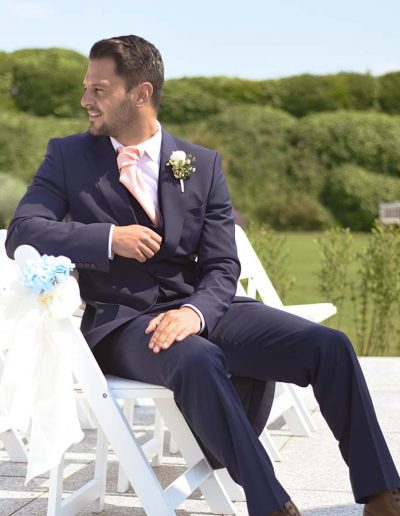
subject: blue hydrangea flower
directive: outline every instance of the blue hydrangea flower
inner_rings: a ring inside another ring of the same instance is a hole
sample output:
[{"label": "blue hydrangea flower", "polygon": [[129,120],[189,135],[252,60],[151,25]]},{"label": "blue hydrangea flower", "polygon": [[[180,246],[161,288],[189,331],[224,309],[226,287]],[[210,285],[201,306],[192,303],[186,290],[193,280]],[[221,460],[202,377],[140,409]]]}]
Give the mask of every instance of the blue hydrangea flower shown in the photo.
[{"label": "blue hydrangea flower", "polygon": [[24,286],[32,290],[35,295],[39,295],[45,293],[50,292],[59,284],[63,282],[68,278],[70,273],[75,267],[69,258],[62,256],[55,257],[53,256],[43,255],[40,261],[28,261],[28,262],[24,269],[23,280]]}]

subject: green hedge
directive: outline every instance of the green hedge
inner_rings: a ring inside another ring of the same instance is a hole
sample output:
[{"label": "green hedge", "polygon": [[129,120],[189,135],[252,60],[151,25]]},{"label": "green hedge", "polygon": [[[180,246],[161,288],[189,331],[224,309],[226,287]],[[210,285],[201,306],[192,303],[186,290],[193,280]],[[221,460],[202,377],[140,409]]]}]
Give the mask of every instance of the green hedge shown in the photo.
[{"label": "green hedge", "polygon": [[382,110],[388,113],[395,114],[400,114],[400,72],[393,72],[380,77],[379,81],[380,83],[380,99],[379,99]]},{"label": "green hedge", "polygon": [[75,117],[83,114],[83,110],[80,106],[80,100],[83,91],[82,82],[87,65],[87,59],[76,51],[54,48],[48,49],[27,49],[14,52],[10,55],[13,65],[12,91],[15,103],[19,110],[26,111],[39,116],[51,115],[61,117]]},{"label": "green hedge", "polygon": [[369,170],[384,174],[400,176],[400,116],[393,116],[385,114],[343,111],[339,112],[315,114],[303,118],[293,127],[292,136],[291,173],[300,188],[318,194],[323,187],[329,170],[345,163],[353,163]]},{"label": "green hedge", "polygon": [[87,127],[87,122],[83,120],[77,120],[59,119],[52,117],[41,118],[19,113],[10,113],[0,113],[0,172],[8,173],[24,182],[29,182],[43,158],[48,140],[54,137],[64,136],[73,133],[84,131]]},{"label": "green hedge", "polygon": [[334,111],[342,109],[363,110],[374,109],[378,107],[379,85],[378,79],[368,74],[341,73],[334,75],[320,76],[307,74],[285,78],[279,80],[279,87],[280,107],[295,116],[302,117],[310,113],[326,111]]},{"label": "green hedge", "polygon": [[[196,77],[167,80],[161,105],[160,118],[165,123],[183,123],[202,120],[223,111],[228,107],[240,104],[251,104],[259,106],[269,106],[282,109],[297,117],[302,117],[312,113],[345,109],[382,111],[393,114],[400,113],[400,71],[377,77],[367,74],[341,72],[333,75],[315,75],[307,74],[271,80],[249,80],[240,78],[220,77]],[[79,103],[82,91],[81,85],[87,64],[87,58],[75,51],[59,48],[26,49],[7,54],[0,51],[0,107],[25,111],[41,116],[74,117],[82,113]]]},{"label": "green hedge", "polygon": [[0,193],[0,228],[8,227],[7,226],[15,210],[17,204],[26,191],[26,185],[24,182],[8,173],[0,172],[0,182],[1,186]]},{"label": "green hedge", "polygon": [[391,201],[400,199],[400,178],[394,177],[386,177],[363,169],[354,165],[344,165],[333,170],[331,173],[322,197],[328,208],[329,207],[339,223],[354,230],[369,230],[375,220],[378,216],[379,202],[384,201]]},{"label": "green hedge", "polygon": [[13,98],[11,94],[12,84],[12,62],[10,58],[10,55],[4,52],[0,52],[0,111],[8,110],[9,111],[15,111],[16,107]]},{"label": "green hedge", "polygon": [[196,77],[190,78],[173,79],[166,81],[160,108],[160,120],[165,123],[184,123],[203,120],[232,106],[243,104],[253,104],[259,107],[264,105],[279,106],[279,94],[277,81],[260,81],[221,77]]},{"label": "green hedge", "polygon": [[[276,228],[289,228],[314,229],[329,226],[331,222],[330,214],[320,205],[319,201],[299,192],[288,176],[289,154],[291,133],[297,120],[284,112],[273,108],[240,105],[232,107],[213,117],[203,127],[204,133],[221,152],[223,157],[223,164],[234,206],[248,221],[253,220],[260,223],[267,223]],[[198,143],[204,143],[204,135]]]}]

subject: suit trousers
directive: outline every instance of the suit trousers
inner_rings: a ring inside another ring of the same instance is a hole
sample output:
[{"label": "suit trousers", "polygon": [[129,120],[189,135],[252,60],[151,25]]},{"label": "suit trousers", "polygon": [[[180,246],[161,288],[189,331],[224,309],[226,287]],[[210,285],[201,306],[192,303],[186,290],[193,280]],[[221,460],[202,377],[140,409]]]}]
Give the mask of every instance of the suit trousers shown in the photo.
[{"label": "suit trousers", "polygon": [[148,348],[149,336],[143,332],[155,313],[143,315],[127,324],[108,341],[100,344],[94,353],[104,372],[132,379],[162,385],[172,390],[177,404],[192,429],[204,445],[228,470],[234,480],[244,488],[250,516],[264,516],[281,506],[290,498],[276,478],[272,464],[249,422],[237,393],[229,379],[229,374],[265,380],[293,383],[303,387],[311,384],[323,415],[339,444],[340,451],[349,468],[351,485],[357,502],[364,503],[371,494],[400,486],[400,479],[381,431],[361,368],[349,339],[342,333],[259,303],[233,303],[208,337],[193,335],[156,354]]}]

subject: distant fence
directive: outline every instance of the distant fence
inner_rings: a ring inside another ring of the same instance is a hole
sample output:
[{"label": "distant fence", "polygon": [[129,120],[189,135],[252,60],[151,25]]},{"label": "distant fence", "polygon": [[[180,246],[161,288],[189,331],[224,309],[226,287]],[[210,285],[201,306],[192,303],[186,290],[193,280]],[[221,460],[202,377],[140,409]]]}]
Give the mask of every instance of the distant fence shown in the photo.
[{"label": "distant fence", "polygon": [[379,219],[385,224],[391,224],[400,223],[400,201],[394,201],[396,202],[384,203],[379,203]]}]

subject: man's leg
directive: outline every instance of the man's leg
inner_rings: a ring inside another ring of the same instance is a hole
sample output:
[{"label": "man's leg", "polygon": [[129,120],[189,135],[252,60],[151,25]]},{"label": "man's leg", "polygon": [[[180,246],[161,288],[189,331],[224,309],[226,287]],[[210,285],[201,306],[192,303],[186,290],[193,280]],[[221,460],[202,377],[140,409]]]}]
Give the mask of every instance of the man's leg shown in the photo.
[{"label": "man's leg", "polygon": [[378,423],[362,371],[349,339],[341,332],[324,327],[258,303],[233,304],[218,324],[210,337],[224,352],[230,373],[261,379],[293,383],[302,386],[312,385],[322,413],[337,440],[343,457],[349,467],[352,487],[357,502],[365,503],[369,495],[400,486],[400,480]]},{"label": "man's leg", "polygon": [[107,342],[101,343],[95,354],[104,372],[142,381],[162,385],[172,390],[176,401],[185,418],[205,446],[228,470],[235,481],[242,485],[245,491],[249,514],[253,516],[266,516],[289,500],[289,496],[276,479],[271,462],[250,424],[245,413],[238,395],[229,379],[226,361],[223,353],[219,347],[200,336],[192,336],[166,350],[156,354],[148,348],[149,337],[143,332],[152,316],[141,316],[118,332]]}]

